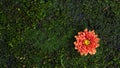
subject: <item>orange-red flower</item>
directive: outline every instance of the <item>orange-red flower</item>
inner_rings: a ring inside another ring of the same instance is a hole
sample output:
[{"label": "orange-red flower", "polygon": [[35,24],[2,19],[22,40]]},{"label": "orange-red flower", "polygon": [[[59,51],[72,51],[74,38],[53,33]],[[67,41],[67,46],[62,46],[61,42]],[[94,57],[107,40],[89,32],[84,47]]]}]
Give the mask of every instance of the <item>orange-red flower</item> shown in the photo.
[{"label": "orange-red flower", "polygon": [[93,29],[93,31],[88,31],[88,29],[85,29],[84,32],[78,32],[78,35],[75,36],[76,40],[74,43],[75,45],[75,49],[79,50],[77,51],[80,52],[81,55],[87,55],[88,53],[92,55],[96,53],[96,49],[99,45],[99,40],[100,40],[95,33]]}]

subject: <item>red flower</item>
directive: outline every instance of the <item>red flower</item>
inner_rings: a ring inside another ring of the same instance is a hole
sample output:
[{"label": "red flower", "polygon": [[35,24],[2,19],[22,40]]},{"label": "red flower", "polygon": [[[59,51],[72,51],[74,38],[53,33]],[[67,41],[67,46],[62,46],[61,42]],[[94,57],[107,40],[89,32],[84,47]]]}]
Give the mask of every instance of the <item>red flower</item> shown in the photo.
[{"label": "red flower", "polygon": [[99,45],[99,40],[100,40],[95,33],[93,29],[93,31],[88,31],[88,29],[85,29],[84,32],[78,32],[78,34],[79,35],[75,36],[76,40],[74,43],[75,45],[75,49],[79,50],[77,51],[80,52],[81,55],[85,55],[85,57],[88,53],[92,55],[96,53],[96,49]]}]

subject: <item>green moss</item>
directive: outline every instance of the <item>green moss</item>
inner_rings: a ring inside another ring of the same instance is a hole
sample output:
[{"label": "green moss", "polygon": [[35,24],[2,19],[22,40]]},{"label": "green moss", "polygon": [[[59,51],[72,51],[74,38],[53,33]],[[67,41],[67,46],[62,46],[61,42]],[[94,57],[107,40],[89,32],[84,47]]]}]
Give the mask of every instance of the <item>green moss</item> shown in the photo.
[{"label": "green moss", "polygon": [[[86,0],[82,1],[69,0],[63,1],[65,0],[35,0],[31,1],[25,0],[19,1],[11,0],[13,1],[3,0],[1,1],[0,2],[0,56],[0,67],[4,68],[8,67],[15,68],[20,68],[24,67],[29,68],[35,67],[42,68],[70,68],[68,67],[77,68],[99,68],[108,67],[115,68],[120,66],[120,61],[119,63],[120,55],[119,39],[120,35],[120,5],[118,1],[111,1],[107,0],[101,1],[90,1]],[[100,47],[97,48],[97,52],[95,55],[81,56],[80,55],[74,48],[74,44],[73,43],[75,40],[74,36],[79,32],[77,31],[82,31],[86,28],[87,28],[91,30],[95,30],[95,31],[101,39],[100,43]]]}]

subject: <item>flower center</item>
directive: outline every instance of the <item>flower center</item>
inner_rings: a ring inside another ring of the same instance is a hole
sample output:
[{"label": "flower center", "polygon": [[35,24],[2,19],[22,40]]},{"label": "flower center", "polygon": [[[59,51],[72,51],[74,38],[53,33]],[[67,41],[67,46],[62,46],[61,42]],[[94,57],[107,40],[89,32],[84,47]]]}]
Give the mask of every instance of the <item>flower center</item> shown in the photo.
[{"label": "flower center", "polygon": [[84,44],[86,45],[89,45],[90,43],[90,41],[88,40],[84,40]]}]

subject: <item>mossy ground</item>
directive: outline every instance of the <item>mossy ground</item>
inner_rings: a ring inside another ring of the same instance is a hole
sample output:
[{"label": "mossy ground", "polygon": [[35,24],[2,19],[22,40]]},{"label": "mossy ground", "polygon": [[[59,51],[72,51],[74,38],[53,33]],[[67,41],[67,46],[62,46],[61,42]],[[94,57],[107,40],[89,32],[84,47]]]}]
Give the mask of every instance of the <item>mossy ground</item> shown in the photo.
[{"label": "mossy ground", "polygon": [[[63,0],[1,0],[0,3],[0,68],[119,68],[120,66],[120,2],[116,0]],[[74,45],[73,43],[75,40],[74,36],[76,35],[78,31],[83,31],[86,27],[90,30],[95,30],[101,40],[100,41],[100,47],[97,48],[97,53],[94,55],[80,56],[80,54],[74,49]]]}]

